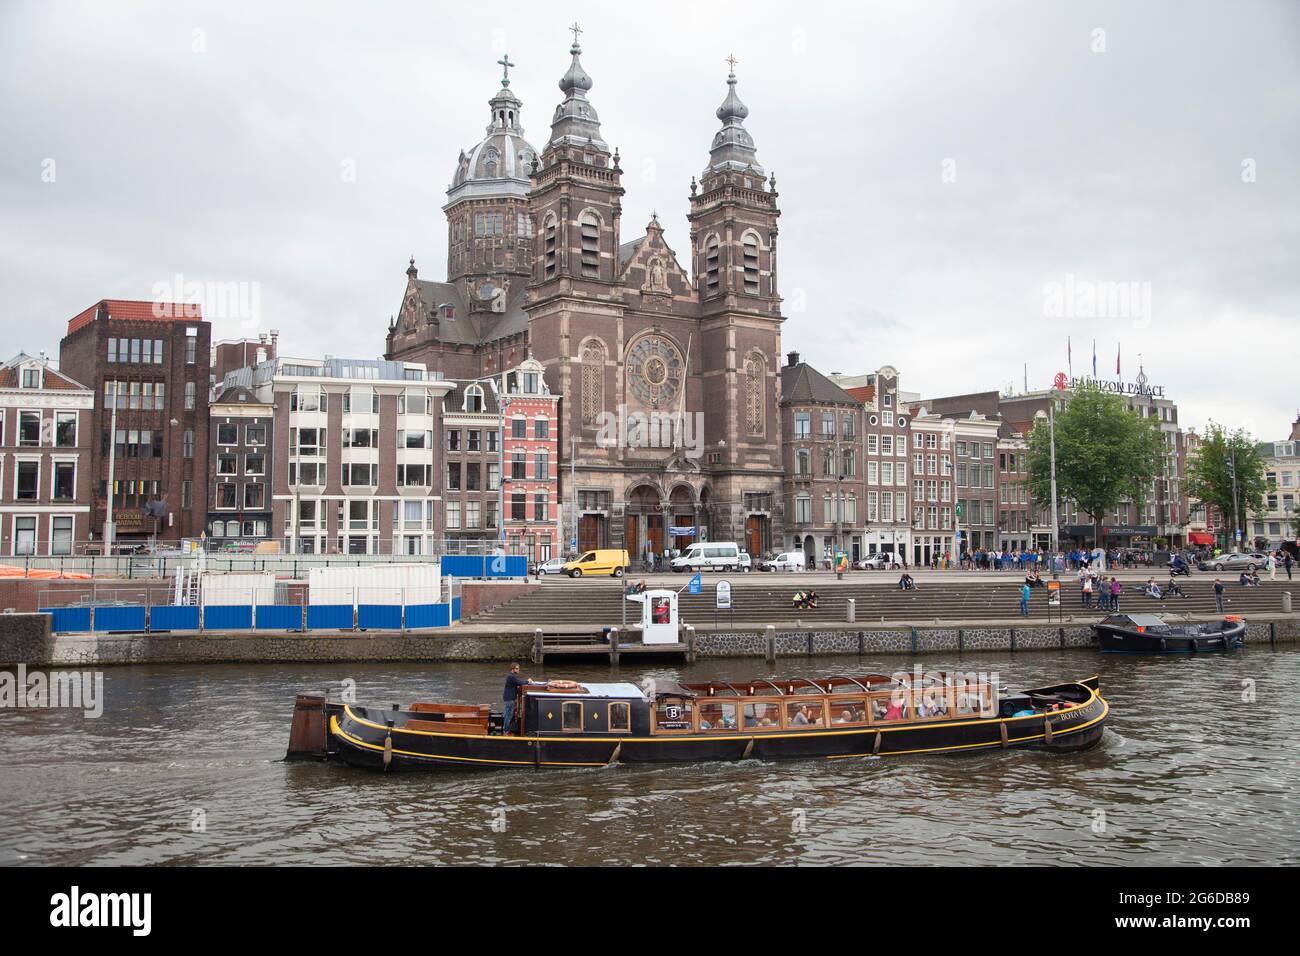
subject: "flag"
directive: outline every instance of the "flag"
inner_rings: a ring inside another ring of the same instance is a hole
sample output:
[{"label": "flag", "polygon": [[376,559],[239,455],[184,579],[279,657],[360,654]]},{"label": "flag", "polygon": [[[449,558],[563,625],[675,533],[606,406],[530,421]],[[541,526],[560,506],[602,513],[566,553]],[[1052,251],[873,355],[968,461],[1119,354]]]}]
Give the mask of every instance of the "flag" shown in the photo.
[{"label": "flag", "polygon": [[1121,346],[1117,344],[1116,373],[1117,377],[1121,375]]},{"label": "flag", "polygon": [[1067,335],[1067,366],[1070,377],[1072,377],[1072,347],[1070,337]]},{"label": "flag", "polygon": [[1097,375],[1097,362],[1095,338],[1093,342],[1092,367],[1092,373],[1094,379]]}]

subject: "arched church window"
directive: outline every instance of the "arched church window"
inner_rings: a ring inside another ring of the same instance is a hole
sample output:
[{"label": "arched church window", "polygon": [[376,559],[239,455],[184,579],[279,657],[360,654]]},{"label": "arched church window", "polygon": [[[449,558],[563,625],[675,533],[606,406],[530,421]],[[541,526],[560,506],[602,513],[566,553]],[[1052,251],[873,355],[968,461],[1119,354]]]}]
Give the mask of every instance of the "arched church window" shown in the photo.
[{"label": "arched church window", "polygon": [[496,177],[499,165],[500,155],[495,148],[490,148],[486,155],[484,166],[486,174],[490,179]]},{"label": "arched church window", "polygon": [[720,289],[720,248],[717,236],[711,236],[706,240],[705,253],[705,279],[706,295],[716,295]]},{"label": "arched church window", "polygon": [[759,294],[759,244],[757,236],[752,233],[746,233],[743,240],[743,259],[744,289],[747,294],[754,295]]},{"label": "arched church window", "polygon": [[581,248],[581,268],[583,276],[594,277],[599,275],[599,236],[600,224],[599,220],[594,212],[587,211],[582,214],[579,221]]},{"label": "arched church window", "polygon": [[749,436],[760,437],[765,433],[765,379],[766,373],[765,362],[759,353],[751,353],[745,364],[745,410],[746,432]]},{"label": "arched church window", "polygon": [[605,349],[599,341],[593,340],[584,345],[582,353],[581,404],[583,426],[595,427],[604,409]]}]

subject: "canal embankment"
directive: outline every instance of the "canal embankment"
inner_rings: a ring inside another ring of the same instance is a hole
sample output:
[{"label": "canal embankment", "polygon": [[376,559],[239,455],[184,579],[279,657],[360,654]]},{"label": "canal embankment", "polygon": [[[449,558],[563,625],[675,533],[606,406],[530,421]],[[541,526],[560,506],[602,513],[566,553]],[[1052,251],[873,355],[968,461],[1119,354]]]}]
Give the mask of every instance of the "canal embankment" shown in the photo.
[{"label": "canal embankment", "polygon": [[[614,655],[607,643],[588,636],[580,646],[567,637],[562,644],[548,644],[535,628],[468,623],[440,631],[228,632],[125,634],[111,633],[53,634],[48,614],[0,614],[0,666],[103,666],[145,664],[178,664],[494,661],[566,657],[562,647],[585,647],[580,656],[596,660],[645,655],[648,649],[614,633]],[[1010,618],[1002,620],[952,621],[815,624],[795,623],[684,626],[681,644],[664,649],[678,659],[734,658],[783,659],[831,655],[947,655],[986,652],[1026,652],[1091,647],[1094,643],[1091,627],[1082,622],[1045,622]],[[1267,613],[1250,616],[1246,637],[1247,645],[1294,645],[1300,642],[1300,614]],[[1190,620],[1215,619],[1197,615]]]}]

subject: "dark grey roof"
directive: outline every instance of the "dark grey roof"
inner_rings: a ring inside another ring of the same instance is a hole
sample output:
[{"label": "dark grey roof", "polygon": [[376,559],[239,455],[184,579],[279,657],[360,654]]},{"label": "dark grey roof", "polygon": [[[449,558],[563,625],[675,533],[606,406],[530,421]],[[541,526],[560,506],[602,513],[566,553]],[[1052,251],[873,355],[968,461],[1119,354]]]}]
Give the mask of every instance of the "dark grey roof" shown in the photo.
[{"label": "dark grey roof", "polygon": [[637,250],[644,241],[646,237],[644,235],[634,240],[622,243],[619,247],[619,268],[620,272],[626,264],[636,253]]},{"label": "dark grey roof", "polygon": [[514,282],[505,312],[483,312],[471,313],[458,287],[454,284],[417,279],[421,296],[429,310],[437,312],[439,305],[451,305],[454,309],[455,318],[445,318],[438,312],[439,341],[455,345],[477,345],[524,332],[528,329],[528,316],[523,307],[526,291],[523,280]]},{"label": "dark grey roof", "polygon": [[784,366],[781,371],[781,404],[803,403],[808,404],[834,404],[856,406],[861,404],[855,398],[824,375],[806,363],[802,362],[792,366]]},{"label": "dark grey roof", "polygon": [[448,380],[454,386],[452,391],[448,392],[444,397],[444,413],[463,413],[465,390],[472,385],[477,384],[482,387],[484,400],[483,407],[483,414],[499,415],[496,390],[492,379],[483,379],[479,380]]}]

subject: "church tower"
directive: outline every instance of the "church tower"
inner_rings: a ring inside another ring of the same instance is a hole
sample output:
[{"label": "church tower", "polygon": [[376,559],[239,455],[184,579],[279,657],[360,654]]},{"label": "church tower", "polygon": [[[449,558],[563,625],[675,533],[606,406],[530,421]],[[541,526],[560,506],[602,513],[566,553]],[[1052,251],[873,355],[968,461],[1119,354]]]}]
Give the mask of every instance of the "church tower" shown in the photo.
[{"label": "church tower", "polygon": [[781,477],[779,398],[781,301],[777,284],[777,193],[774,180],[758,162],[754,141],[743,125],[749,111],[737,94],[736,58],[730,56],[726,98],[715,113],[722,125],[713,138],[708,163],[697,183],[692,179],[689,217],[693,268],[700,305],[703,367],[717,373],[706,376],[703,407],[717,411],[707,416],[705,442],[719,504],[714,536],[720,540],[780,540],[780,495],[764,498]]},{"label": "church tower", "polygon": [[521,123],[522,103],[510,89],[509,68],[514,65],[506,54],[498,63],[503,67],[502,88],[489,100],[490,118],[485,138],[467,152],[462,149],[444,209],[448,226],[448,282],[457,285],[470,312],[504,312],[509,301],[516,298],[527,284],[532,262],[532,225],[528,215],[529,172],[536,158],[536,150],[526,141]]}]

